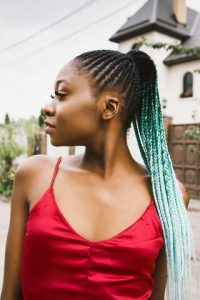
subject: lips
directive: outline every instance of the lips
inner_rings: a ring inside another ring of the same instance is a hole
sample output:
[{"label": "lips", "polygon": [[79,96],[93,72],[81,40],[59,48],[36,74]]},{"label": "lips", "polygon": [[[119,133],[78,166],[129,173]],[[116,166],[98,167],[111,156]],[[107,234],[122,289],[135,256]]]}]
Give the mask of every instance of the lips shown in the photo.
[{"label": "lips", "polygon": [[44,124],[49,127],[54,128],[55,128],[55,126],[49,122],[48,121],[44,121]]},{"label": "lips", "polygon": [[49,134],[52,134],[55,130],[55,126],[49,122],[48,121],[44,121],[45,126],[46,124],[45,133]]}]

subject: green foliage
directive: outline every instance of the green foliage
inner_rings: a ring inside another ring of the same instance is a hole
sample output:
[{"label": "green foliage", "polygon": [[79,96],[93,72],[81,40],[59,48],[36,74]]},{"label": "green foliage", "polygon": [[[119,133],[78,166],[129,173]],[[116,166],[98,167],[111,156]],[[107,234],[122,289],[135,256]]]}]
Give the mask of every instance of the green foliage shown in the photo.
[{"label": "green foliage", "polygon": [[[19,119],[17,123],[18,128],[18,132],[22,135],[25,135],[27,139],[27,146],[26,151],[28,155],[33,155],[37,153],[37,148],[40,142],[41,135],[43,122],[43,116],[41,115],[37,118],[33,116],[28,119]],[[39,124],[39,118],[41,123]]]},{"label": "green foliage", "polygon": [[146,39],[145,38],[143,35],[141,38],[140,36],[140,39],[135,42],[132,46],[132,49],[138,49],[144,45],[142,44],[144,44]]},{"label": "green foliage", "polygon": [[[42,111],[38,119],[33,116],[28,119],[21,118],[16,121],[13,120],[11,121],[8,114],[5,115],[5,123],[0,129],[0,137],[1,141],[0,146],[0,193],[7,197],[11,196],[14,177],[16,167],[14,164],[15,159],[23,153],[27,153],[28,155],[32,155],[36,154],[38,146],[40,142],[41,132],[42,132],[43,118]],[[20,144],[22,139],[27,140],[27,146],[21,146]],[[38,122],[40,118],[40,123]]]},{"label": "green foliage", "polygon": [[38,118],[38,123],[41,128],[42,128],[42,127],[44,123],[44,119],[45,121],[46,116],[42,110],[41,108],[40,114]]},{"label": "green foliage", "polygon": [[5,115],[5,124],[9,124],[10,122],[10,118],[7,112]]},{"label": "green foliage", "polygon": [[14,170],[13,162],[15,159],[17,157],[25,152],[25,149],[17,143],[16,138],[16,128],[14,122],[8,121],[8,114],[5,118],[5,123],[1,129],[0,135],[1,139],[0,148],[0,194],[2,194],[7,197],[11,195],[12,186],[13,182]]},{"label": "green foliage", "polygon": [[11,196],[13,183],[15,172],[16,167],[12,166],[14,165],[8,167],[5,162],[2,162],[1,160],[0,167],[0,194],[4,195],[5,197],[9,197]]},{"label": "green foliage", "polygon": [[16,127],[14,122],[11,122],[7,124],[5,123],[1,129],[0,135],[1,139],[0,148],[0,161],[4,161],[8,164],[11,164],[13,160],[21,154],[24,153],[25,149],[23,147],[19,146],[16,140],[17,132]]},{"label": "green foliage", "polygon": [[191,129],[187,129],[184,134],[187,139],[194,140],[200,140],[200,129],[196,128],[189,128]]},{"label": "green foliage", "polygon": [[132,48],[139,48],[143,46],[144,45],[150,47],[154,49],[159,49],[163,48],[168,51],[169,50],[173,51],[175,54],[182,53],[180,54],[185,54],[197,57],[198,58],[200,58],[200,47],[187,47],[183,45],[179,42],[175,44],[165,43],[162,42],[152,43],[147,42],[147,39],[143,36],[142,36],[133,44]]}]

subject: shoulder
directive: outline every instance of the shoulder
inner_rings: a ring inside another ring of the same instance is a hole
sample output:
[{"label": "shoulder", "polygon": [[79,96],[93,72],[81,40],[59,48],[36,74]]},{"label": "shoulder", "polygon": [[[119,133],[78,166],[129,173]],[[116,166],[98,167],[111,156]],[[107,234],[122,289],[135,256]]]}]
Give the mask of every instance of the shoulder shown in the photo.
[{"label": "shoulder", "polygon": [[57,157],[52,157],[45,155],[34,155],[25,159],[21,162],[19,164],[16,169],[15,174],[15,183],[22,186],[24,191],[28,192],[29,187],[33,185],[32,184],[34,181],[35,183],[42,178],[43,174],[48,173],[56,162],[57,161]]},{"label": "shoulder", "polygon": [[[51,173],[52,168],[54,168],[58,160],[59,155],[55,157],[41,154],[37,154],[39,155],[34,155],[27,158],[22,161],[17,167],[16,172],[16,176],[23,177],[27,177],[27,175],[30,175],[41,174],[41,171],[47,172],[50,171]],[[79,154],[78,155],[62,156],[61,162],[67,167],[67,166],[76,167],[77,164],[83,155]]]},{"label": "shoulder", "polygon": [[28,203],[29,206],[32,201],[33,202],[46,190],[50,183],[52,176],[58,157],[53,157],[45,155],[33,155],[23,160],[18,166],[16,170],[15,175],[14,181],[15,191],[19,192]]},{"label": "shoulder", "polygon": [[21,161],[17,167],[16,172],[16,176],[25,177],[28,175],[26,174],[33,174],[40,171],[41,173],[41,167],[45,168],[47,166],[56,162],[57,158],[56,157],[52,157],[45,155],[34,155],[24,159],[22,162]]}]

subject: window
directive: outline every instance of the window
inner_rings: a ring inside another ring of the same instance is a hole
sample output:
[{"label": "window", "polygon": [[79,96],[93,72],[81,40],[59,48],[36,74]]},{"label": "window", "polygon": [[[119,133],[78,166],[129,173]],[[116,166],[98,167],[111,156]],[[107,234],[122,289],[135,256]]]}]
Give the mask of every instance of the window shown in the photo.
[{"label": "window", "polygon": [[193,95],[193,74],[191,72],[187,72],[184,74],[183,81],[183,91],[181,95],[179,96],[183,98],[186,97],[192,97]]}]

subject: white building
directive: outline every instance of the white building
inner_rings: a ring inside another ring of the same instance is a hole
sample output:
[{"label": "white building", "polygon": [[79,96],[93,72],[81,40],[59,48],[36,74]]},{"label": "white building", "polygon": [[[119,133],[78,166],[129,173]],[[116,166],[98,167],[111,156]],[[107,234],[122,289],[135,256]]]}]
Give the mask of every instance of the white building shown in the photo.
[{"label": "white building", "polygon": [[[175,44],[180,43],[186,47],[200,47],[200,13],[189,8],[186,8],[184,0],[148,0],[141,9],[132,16],[128,18],[127,22],[109,39],[119,44],[119,51],[127,53],[137,41],[140,40],[143,35],[148,43],[160,43]],[[194,114],[196,115],[196,119],[200,118],[200,74],[193,71],[200,67],[200,57],[198,58],[193,55],[177,54],[161,49],[153,49],[143,45],[140,49],[148,53],[153,59],[157,67],[158,73],[158,78],[160,97],[161,102],[167,100],[166,115],[173,117],[173,123],[190,123],[194,122]]]}]

